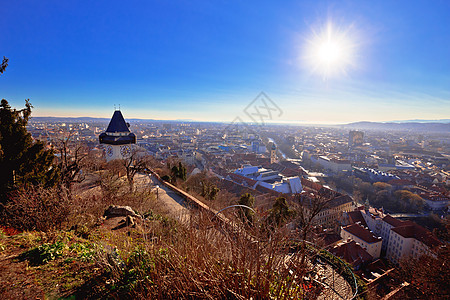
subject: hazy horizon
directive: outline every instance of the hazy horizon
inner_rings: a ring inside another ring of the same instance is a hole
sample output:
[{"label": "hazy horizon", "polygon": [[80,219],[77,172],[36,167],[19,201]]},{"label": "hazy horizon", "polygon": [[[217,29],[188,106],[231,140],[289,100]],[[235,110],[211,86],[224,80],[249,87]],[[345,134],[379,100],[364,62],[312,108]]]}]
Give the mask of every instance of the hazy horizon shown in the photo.
[{"label": "hazy horizon", "polygon": [[[352,122],[332,123],[313,123],[305,121],[292,121],[288,120],[280,121],[266,121],[264,125],[302,125],[309,126],[307,125],[316,126],[320,125],[327,126],[333,126],[348,125],[358,123],[395,123],[399,124],[410,123],[428,124],[432,123],[439,124],[450,124],[450,119],[439,119],[433,120],[415,119],[413,120],[393,120],[382,122],[377,122],[362,120]],[[228,124],[233,123],[233,121],[221,120],[209,121],[190,119],[169,119],[147,118],[127,118],[125,115],[124,117],[126,121],[134,121],[138,120],[140,121],[173,122],[177,122],[210,123],[217,123]],[[41,118],[64,119],[82,119],[87,118],[89,119],[110,121],[110,117],[103,117],[81,116],[33,116],[32,114],[31,119],[36,118]],[[261,125],[251,121],[244,121],[243,119],[241,124],[248,125],[246,124],[255,125]]]}]

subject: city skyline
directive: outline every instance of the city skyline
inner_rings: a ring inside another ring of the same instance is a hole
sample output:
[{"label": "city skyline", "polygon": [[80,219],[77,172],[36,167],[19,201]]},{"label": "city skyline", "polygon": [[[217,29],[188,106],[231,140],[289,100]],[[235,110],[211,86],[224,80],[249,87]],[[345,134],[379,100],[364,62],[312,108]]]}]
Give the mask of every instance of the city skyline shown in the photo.
[{"label": "city skyline", "polygon": [[375,4],[352,1],[325,1],[317,4],[290,1],[281,6],[273,4],[204,1],[163,3],[158,1],[142,4],[135,1],[123,7],[119,2],[78,3],[80,2],[29,2],[3,4],[6,14],[0,21],[2,41],[0,56],[9,58],[9,66],[0,79],[0,97],[7,99],[13,107],[22,107],[28,97],[34,106],[33,116],[110,117],[115,105],[121,108],[127,118],[170,120],[182,119],[229,122],[240,116],[246,122],[244,109],[263,91],[280,107],[282,115],[269,121],[280,123],[315,123],[326,124],[365,121],[384,121],[422,119],[448,119],[450,115],[450,59],[449,20],[450,4],[400,1],[393,3],[383,1]]}]

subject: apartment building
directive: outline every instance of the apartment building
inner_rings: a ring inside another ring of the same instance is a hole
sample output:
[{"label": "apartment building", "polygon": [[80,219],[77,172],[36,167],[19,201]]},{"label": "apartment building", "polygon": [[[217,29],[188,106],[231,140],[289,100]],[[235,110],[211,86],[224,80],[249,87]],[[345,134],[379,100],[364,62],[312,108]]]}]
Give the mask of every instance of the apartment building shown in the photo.
[{"label": "apartment building", "polygon": [[[325,187],[318,183],[308,180],[304,178],[301,178],[301,182],[304,189],[304,197],[313,199],[313,198],[318,196],[326,201],[330,200],[321,212],[316,216],[314,220],[315,224],[328,228],[338,228],[343,224],[342,219],[343,213],[347,213],[354,210],[354,206],[353,201],[351,197],[347,195],[343,195],[335,191],[333,191]],[[308,201],[304,201],[304,205],[309,206]]]},{"label": "apartment building", "polygon": [[342,214],[344,212],[348,212],[353,210],[354,208],[352,199],[347,195],[338,195],[333,198],[328,204],[326,208],[317,215],[315,219],[315,224],[330,228],[331,227],[337,227],[341,224]]},{"label": "apartment building", "polygon": [[351,239],[357,243],[364,249],[375,259],[379,258],[381,254],[382,239],[376,235],[366,227],[358,222],[341,228],[341,236],[344,241]]},{"label": "apartment building", "polygon": [[346,224],[366,224],[368,229],[374,234],[382,239],[382,250],[384,250],[388,259],[397,264],[401,259],[409,257],[416,258],[426,253],[432,254],[434,249],[442,244],[430,231],[411,221],[403,221],[395,218],[375,208],[368,208],[345,213],[343,219]]},{"label": "apartment building", "polygon": [[399,263],[401,259],[409,257],[417,258],[424,254],[433,255],[433,249],[439,246],[442,243],[426,229],[412,222],[405,225],[392,228],[386,255],[388,259],[395,263]]}]

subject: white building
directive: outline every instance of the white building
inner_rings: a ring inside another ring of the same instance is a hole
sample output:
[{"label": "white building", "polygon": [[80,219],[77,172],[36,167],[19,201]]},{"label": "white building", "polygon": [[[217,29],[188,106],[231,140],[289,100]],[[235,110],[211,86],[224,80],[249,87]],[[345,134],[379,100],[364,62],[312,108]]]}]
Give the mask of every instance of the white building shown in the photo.
[{"label": "white building", "polygon": [[435,247],[441,245],[441,242],[428,230],[411,221],[403,221],[386,214],[381,211],[374,208],[350,212],[347,215],[363,224],[363,226],[365,222],[367,226],[374,234],[382,239],[382,248],[386,253],[386,258],[397,264],[402,258],[412,257],[416,258],[425,253],[432,253]]},{"label": "white building", "polygon": [[442,194],[434,193],[421,193],[420,195],[424,200],[428,208],[432,210],[444,210],[448,208],[450,200],[449,198]]},{"label": "white building", "polygon": [[362,248],[363,248],[375,259],[379,258],[381,253],[382,241],[381,237],[374,235],[373,232],[359,223],[355,223],[341,228],[341,232],[340,234],[344,241],[349,239],[354,241],[360,244]]},{"label": "white building", "polygon": [[256,184],[251,188],[255,188],[259,185],[281,193],[286,194],[294,194],[302,192],[302,185],[301,180],[298,176],[292,177],[285,177],[281,175],[277,172],[273,170],[255,166],[245,165],[233,172],[238,175],[243,176],[252,180],[256,181]]},{"label": "white building", "polygon": [[442,243],[426,229],[412,222],[408,222],[408,224],[398,227],[392,228],[386,255],[388,259],[395,263],[399,263],[401,259],[409,257],[417,258],[422,255],[425,254],[433,255],[433,249]]},{"label": "white building", "polygon": [[331,171],[335,173],[337,173],[347,171],[351,171],[352,167],[350,161],[346,160],[339,159],[334,157],[331,158],[326,156],[319,156],[317,159],[313,156],[311,156],[311,162],[320,164],[323,168]]}]

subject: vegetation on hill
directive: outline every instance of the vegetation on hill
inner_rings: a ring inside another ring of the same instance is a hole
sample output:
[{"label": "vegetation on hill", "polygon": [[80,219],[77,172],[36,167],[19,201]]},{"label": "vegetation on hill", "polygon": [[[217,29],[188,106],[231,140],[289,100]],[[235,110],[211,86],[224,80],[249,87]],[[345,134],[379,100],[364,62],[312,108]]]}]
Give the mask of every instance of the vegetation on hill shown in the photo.
[{"label": "vegetation on hill", "polygon": [[390,213],[415,213],[422,212],[425,207],[425,201],[419,196],[406,189],[402,190],[394,190],[390,184],[382,182],[369,183],[353,176],[337,175],[327,179],[327,184],[339,190],[342,190],[352,195],[355,200],[362,203],[368,200],[372,206],[380,208],[382,207]]},{"label": "vegetation on hill", "polygon": [[[249,193],[244,193],[246,194],[242,194],[238,202],[238,205],[244,205],[250,208],[253,208],[255,201],[255,200],[254,196]],[[244,223],[253,224],[254,214],[252,210],[245,208],[239,210],[239,213]]]},{"label": "vegetation on hill", "polygon": [[2,203],[6,203],[6,195],[8,192],[21,187],[32,185],[52,186],[56,183],[58,175],[57,171],[54,165],[54,152],[50,149],[46,149],[45,143],[33,139],[26,128],[31,112],[32,106],[27,99],[24,109],[18,110],[11,108],[7,100],[3,99],[0,105],[0,194],[2,198]]},{"label": "vegetation on hill", "polygon": [[450,268],[449,264],[450,260],[450,250],[447,245],[443,247],[441,247],[436,255],[424,255],[418,258],[409,258],[401,261],[400,266],[395,272],[395,277],[403,282],[406,281],[410,283],[401,293],[399,296],[404,299],[450,299],[450,287],[448,283],[448,279],[450,276]]}]

